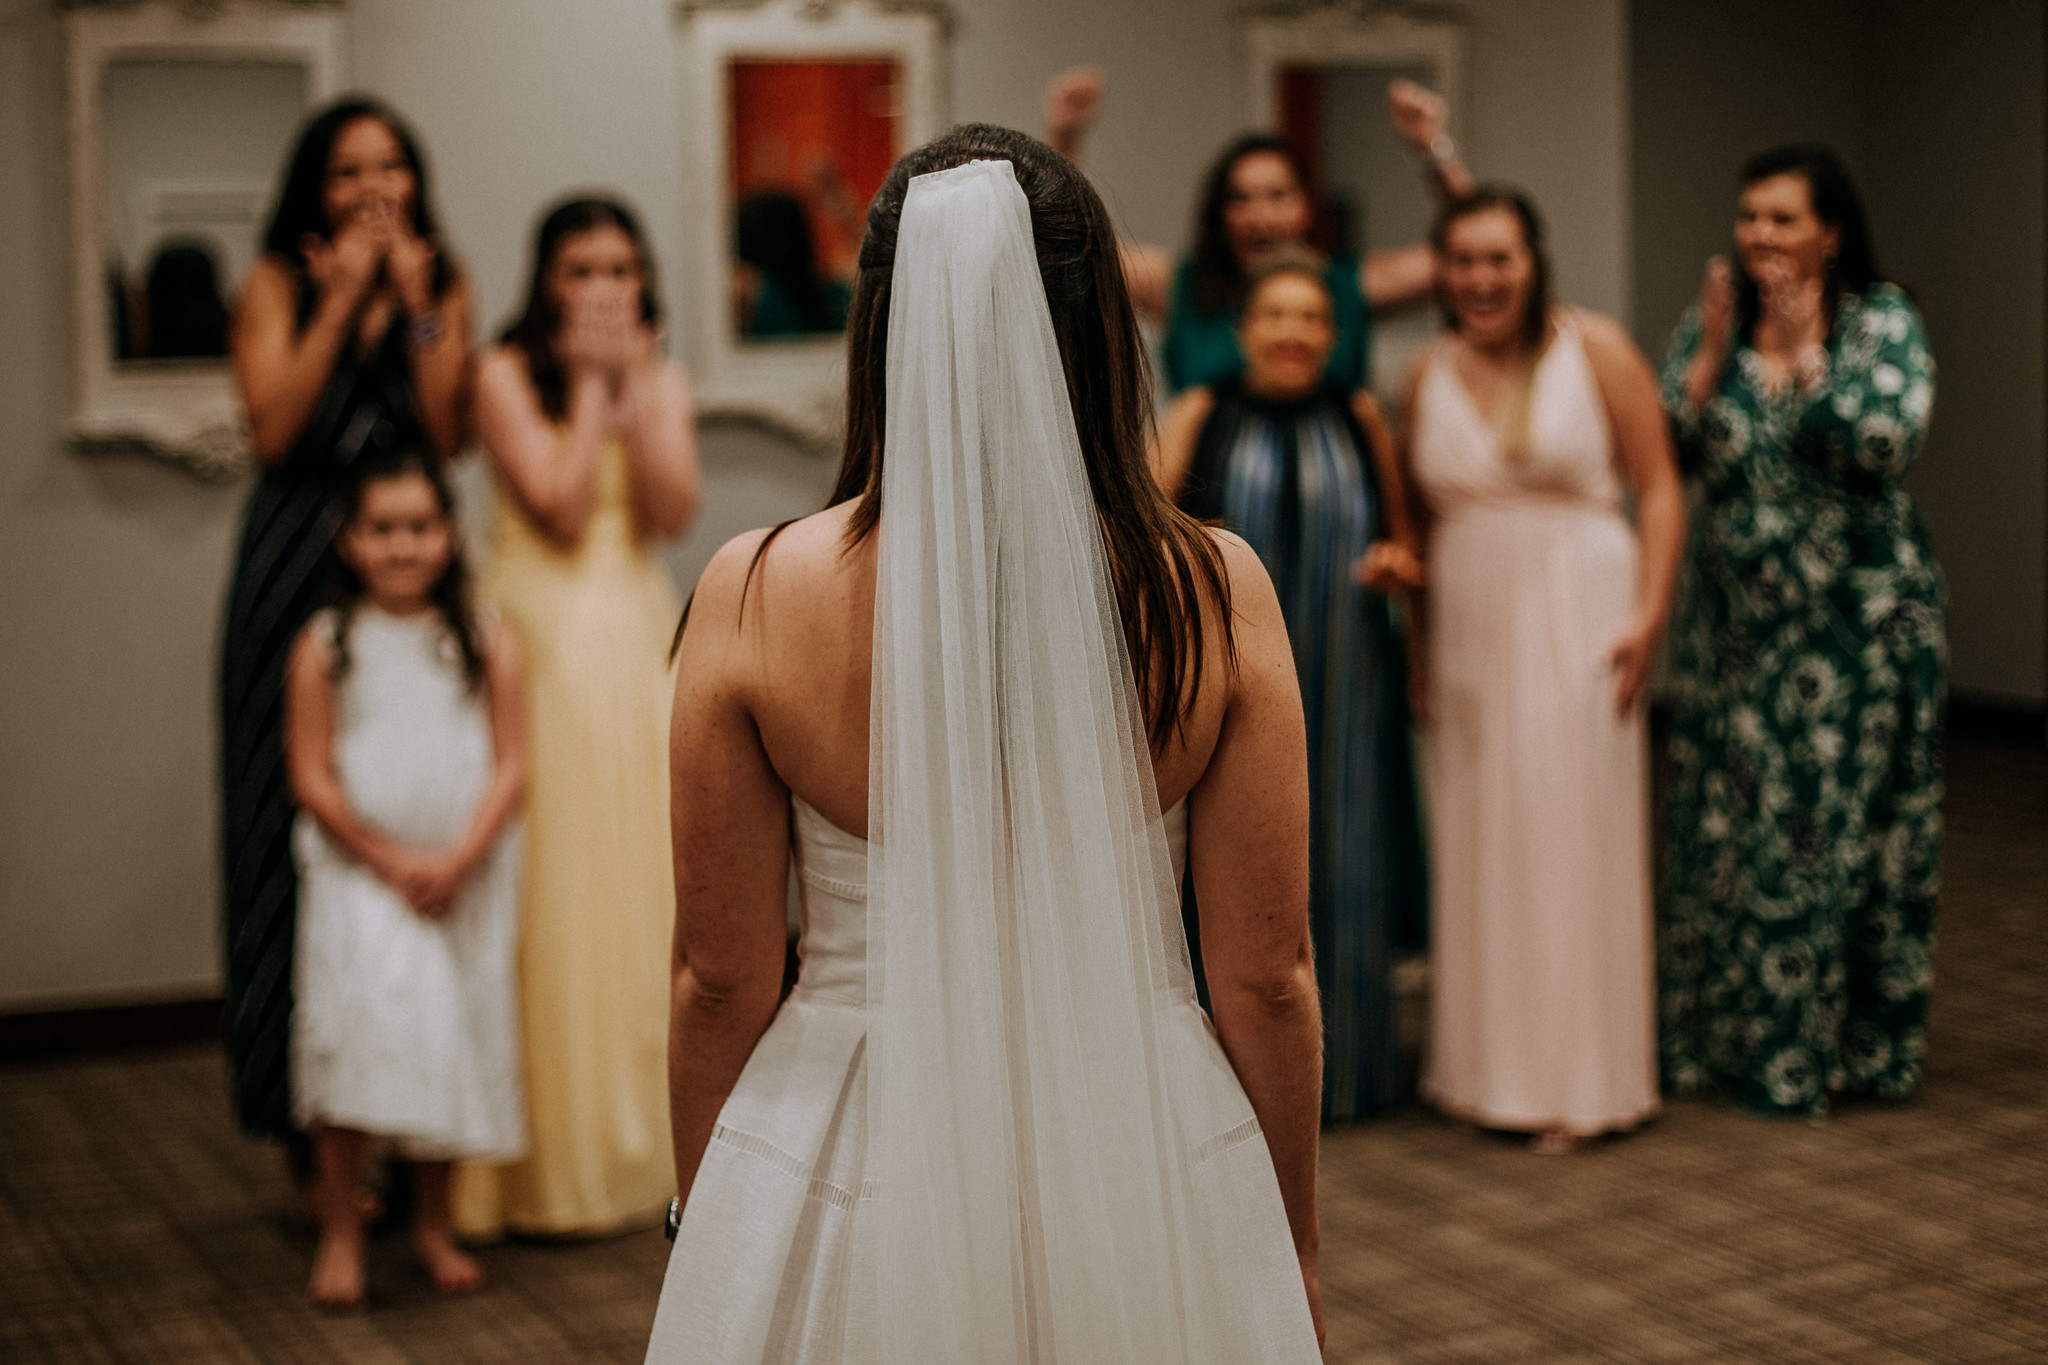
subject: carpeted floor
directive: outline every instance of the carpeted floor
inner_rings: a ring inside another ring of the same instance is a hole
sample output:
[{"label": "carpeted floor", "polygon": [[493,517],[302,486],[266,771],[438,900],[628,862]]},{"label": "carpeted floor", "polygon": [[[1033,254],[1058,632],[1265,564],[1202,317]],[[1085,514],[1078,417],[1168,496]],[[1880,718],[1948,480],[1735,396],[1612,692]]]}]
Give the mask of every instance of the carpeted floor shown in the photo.
[{"label": "carpeted floor", "polygon": [[[1760,1121],[1704,1104],[1678,1104],[1647,1130],[1564,1158],[1535,1157],[1518,1140],[1465,1130],[1421,1111],[1326,1136],[1323,1167],[1324,1273],[1332,1361],[1365,1362],[1951,1362],[1968,1365],[2048,1361],[2048,753],[1961,743],[1952,754],[1948,858],[1926,1092],[1912,1104],[1846,1106],[1824,1125]],[[370,1313],[342,1320],[313,1314],[302,1297],[313,1234],[289,1217],[277,1154],[239,1139],[228,1121],[219,1056],[199,1046],[0,1066],[0,1362],[632,1362],[640,1359],[664,1260],[658,1232],[582,1244],[510,1243],[483,1252],[494,1283],[471,1300],[438,1300],[411,1266],[402,1235],[383,1237],[372,1256]]]}]

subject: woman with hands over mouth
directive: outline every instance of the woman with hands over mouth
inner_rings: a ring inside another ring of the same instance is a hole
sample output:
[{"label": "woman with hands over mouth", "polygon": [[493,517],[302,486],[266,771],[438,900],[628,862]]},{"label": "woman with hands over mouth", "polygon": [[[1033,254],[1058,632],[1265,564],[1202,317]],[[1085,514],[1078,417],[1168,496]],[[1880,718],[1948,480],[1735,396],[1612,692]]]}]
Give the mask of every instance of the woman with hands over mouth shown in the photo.
[{"label": "woman with hands over mouth", "polygon": [[[1411,611],[1414,693],[1431,729],[1432,1021],[1423,1090],[1442,1110],[1488,1127],[1533,1133],[1536,1151],[1564,1152],[1589,1135],[1629,1129],[1658,1111],[1644,697],[1682,548],[1685,507],[1652,371],[1619,325],[1600,314],[1553,303],[1540,219],[1523,195],[1484,187],[1448,209],[1434,233],[1447,332],[1420,355],[1407,383],[1407,474],[1420,496],[1427,584]],[[1624,491],[1634,494],[1636,525],[1622,516]]]},{"label": "woman with hands over mouth", "polygon": [[287,1062],[297,885],[289,844],[295,809],[284,762],[283,705],[288,654],[303,625],[332,598],[327,561],[360,460],[409,449],[448,458],[461,446],[470,303],[466,280],[439,239],[419,147],[396,113],[373,101],[350,97],[315,115],[300,134],[235,318],[229,349],[259,474],[245,508],[223,627],[220,685],[223,889],[227,1044],[237,1116],[247,1132],[288,1139],[295,1177],[310,1180],[310,1149],[294,1128]]},{"label": "woman with hands over mouth", "polygon": [[663,658],[681,606],[652,544],[688,526],[701,493],[692,392],[683,368],[663,356],[653,261],[634,214],[616,201],[586,197],[558,205],[539,225],[526,304],[478,364],[476,422],[497,478],[495,548],[484,591],[518,637],[528,666],[530,768],[521,955],[531,1156],[509,1168],[464,1167],[457,1182],[455,1218],[465,1233],[599,1234],[657,1222],[674,1186],[665,1107],[666,953],[673,900],[665,817],[668,684]]}]

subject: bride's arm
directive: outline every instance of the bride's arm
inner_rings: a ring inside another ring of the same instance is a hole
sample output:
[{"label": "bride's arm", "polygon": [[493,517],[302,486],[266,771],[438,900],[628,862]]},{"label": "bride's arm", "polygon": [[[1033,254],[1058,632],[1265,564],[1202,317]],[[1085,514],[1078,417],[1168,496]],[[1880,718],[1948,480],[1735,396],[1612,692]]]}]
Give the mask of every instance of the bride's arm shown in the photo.
[{"label": "bride's arm", "polygon": [[728,542],[701,577],[680,648],[670,740],[672,837],[677,898],[668,1060],[671,1120],[678,1191],[685,1201],[721,1109],[777,1008],[786,948],[788,793],[769,763],[749,708],[745,667],[754,649],[736,627],[746,570],[763,531]]},{"label": "bride's arm", "polygon": [[1309,802],[1304,721],[1292,653],[1278,599],[1258,558],[1242,540],[1219,535],[1230,571],[1239,665],[1212,760],[1190,796],[1190,868],[1200,907],[1201,945],[1218,1036],[1259,1121],[1274,1164],[1319,1336],[1323,1330],[1315,1263],[1319,1239],[1315,1191],[1322,1069],[1320,1014],[1308,919]]}]

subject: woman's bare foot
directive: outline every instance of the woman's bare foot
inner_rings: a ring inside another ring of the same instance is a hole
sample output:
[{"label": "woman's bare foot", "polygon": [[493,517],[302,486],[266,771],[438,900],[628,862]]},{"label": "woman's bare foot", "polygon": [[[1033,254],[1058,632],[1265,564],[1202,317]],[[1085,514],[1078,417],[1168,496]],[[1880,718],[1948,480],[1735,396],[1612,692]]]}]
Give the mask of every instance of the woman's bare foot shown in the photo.
[{"label": "woman's bare foot", "polygon": [[1563,1130],[1554,1129],[1537,1133],[1531,1138],[1530,1149],[1535,1154],[1553,1156],[1567,1155],[1577,1150],[1584,1141],[1579,1135]]},{"label": "woman's bare foot", "polygon": [[365,1242],[358,1228],[352,1232],[331,1230],[322,1233],[309,1281],[309,1295],[317,1307],[334,1311],[359,1311],[364,1305],[365,1283]]},{"label": "woman's bare foot", "polygon": [[481,1264],[461,1250],[445,1232],[422,1232],[415,1233],[414,1244],[416,1254],[438,1292],[451,1295],[469,1294],[481,1289],[486,1281],[486,1274]]}]

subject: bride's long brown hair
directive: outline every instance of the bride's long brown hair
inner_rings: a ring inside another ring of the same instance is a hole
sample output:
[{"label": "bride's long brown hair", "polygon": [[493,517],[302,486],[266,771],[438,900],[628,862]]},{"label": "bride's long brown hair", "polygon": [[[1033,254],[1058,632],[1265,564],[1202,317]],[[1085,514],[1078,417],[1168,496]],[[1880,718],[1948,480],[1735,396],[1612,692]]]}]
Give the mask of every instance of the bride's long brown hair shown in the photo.
[{"label": "bride's long brown hair", "polygon": [[982,159],[1009,161],[1029,204],[1034,243],[1093,498],[1100,518],[1119,611],[1152,746],[1160,749],[1183,722],[1200,689],[1204,656],[1201,602],[1205,596],[1219,605],[1228,661],[1235,662],[1229,591],[1220,552],[1204,527],[1178,510],[1159,490],[1146,457],[1152,420],[1150,376],[1108,213],[1089,182],[1067,158],[1025,134],[985,124],[968,124],[908,154],[897,163],[871,202],[848,325],[848,401],[843,459],[830,504],[857,502],[845,532],[849,549],[873,534],[881,515],[889,313],[900,216],[910,178]]}]

